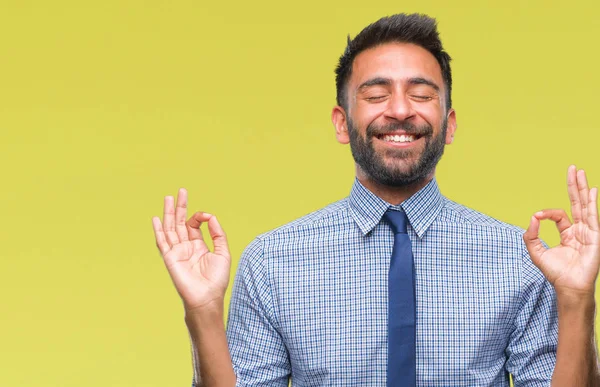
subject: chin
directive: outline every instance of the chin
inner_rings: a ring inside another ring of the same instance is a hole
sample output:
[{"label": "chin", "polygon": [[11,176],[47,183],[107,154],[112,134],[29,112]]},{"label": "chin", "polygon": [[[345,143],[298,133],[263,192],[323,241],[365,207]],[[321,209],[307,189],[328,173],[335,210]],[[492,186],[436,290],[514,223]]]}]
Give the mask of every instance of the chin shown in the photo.
[{"label": "chin", "polygon": [[392,187],[403,187],[415,185],[424,182],[432,175],[432,171],[425,171],[416,169],[414,165],[410,165],[402,168],[389,168],[383,173],[377,174],[376,178],[375,180],[384,185]]}]

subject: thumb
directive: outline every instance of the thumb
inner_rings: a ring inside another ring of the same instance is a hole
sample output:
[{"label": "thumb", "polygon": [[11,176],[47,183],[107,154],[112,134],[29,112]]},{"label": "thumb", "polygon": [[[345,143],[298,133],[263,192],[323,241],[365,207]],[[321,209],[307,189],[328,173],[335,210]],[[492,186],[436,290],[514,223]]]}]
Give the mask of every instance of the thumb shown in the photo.
[{"label": "thumb", "polygon": [[529,226],[523,236],[524,241],[532,261],[539,269],[540,267],[542,254],[547,250],[542,243],[541,239],[539,237],[539,233],[540,221],[534,216],[532,216],[530,222]]}]

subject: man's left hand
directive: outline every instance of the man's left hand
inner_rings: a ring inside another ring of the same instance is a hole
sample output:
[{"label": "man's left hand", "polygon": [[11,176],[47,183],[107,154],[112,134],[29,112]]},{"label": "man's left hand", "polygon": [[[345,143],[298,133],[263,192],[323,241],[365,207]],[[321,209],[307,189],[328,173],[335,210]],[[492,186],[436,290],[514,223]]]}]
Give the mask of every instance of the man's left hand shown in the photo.
[{"label": "man's left hand", "polygon": [[[578,297],[594,297],[595,283],[600,267],[600,232],[597,202],[598,188],[589,189],[584,170],[578,170],[573,165],[568,168],[567,184],[571,205],[572,223],[564,209],[549,209],[537,212],[532,217],[528,228],[523,237],[533,263],[538,267],[553,286],[558,296],[562,295]],[[547,219],[554,221],[560,234],[560,245],[547,249],[542,243],[539,237],[540,221]]]}]

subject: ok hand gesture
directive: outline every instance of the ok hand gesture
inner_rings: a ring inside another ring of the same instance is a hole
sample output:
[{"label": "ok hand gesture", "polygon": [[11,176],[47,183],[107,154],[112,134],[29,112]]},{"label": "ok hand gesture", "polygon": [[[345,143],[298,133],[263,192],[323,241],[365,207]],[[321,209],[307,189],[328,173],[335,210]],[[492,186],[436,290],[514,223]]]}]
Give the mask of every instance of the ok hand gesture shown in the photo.
[{"label": "ok hand gesture", "polygon": [[[156,242],[172,280],[179,294],[183,301],[186,312],[193,312],[212,307],[222,307],[224,296],[229,280],[231,258],[225,234],[214,215],[197,211],[186,223],[187,211],[187,191],[182,188],[178,194],[176,208],[173,196],[166,196],[164,202],[164,224],[157,216],[152,219]],[[203,222],[208,222],[208,229],[214,245],[214,252],[210,252],[203,238],[200,227]]]},{"label": "ok hand gesture", "polygon": [[[554,287],[557,294],[566,294],[576,296],[594,296],[595,283],[600,265],[600,231],[598,215],[597,198],[598,192],[597,188],[589,189],[584,170],[576,170],[576,166],[570,166],[568,170],[567,184],[571,205],[572,223],[564,210],[560,209],[551,209],[540,211],[534,214],[524,237],[525,242],[533,263],[538,267]],[[555,222],[560,234],[560,245],[547,249],[543,246],[539,237],[540,220],[549,219]]]}]

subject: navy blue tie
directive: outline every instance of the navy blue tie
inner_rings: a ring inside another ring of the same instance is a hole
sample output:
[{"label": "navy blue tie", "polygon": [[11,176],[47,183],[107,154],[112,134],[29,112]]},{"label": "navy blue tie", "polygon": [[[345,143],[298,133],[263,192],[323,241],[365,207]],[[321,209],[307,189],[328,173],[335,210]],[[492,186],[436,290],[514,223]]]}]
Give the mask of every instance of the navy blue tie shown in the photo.
[{"label": "navy blue tie", "polygon": [[388,280],[388,352],[387,387],[416,386],[416,319],[413,253],[409,237],[407,233],[407,225],[408,221],[405,213],[400,211],[388,210],[384,216],[394,232],[394,240]]}]

